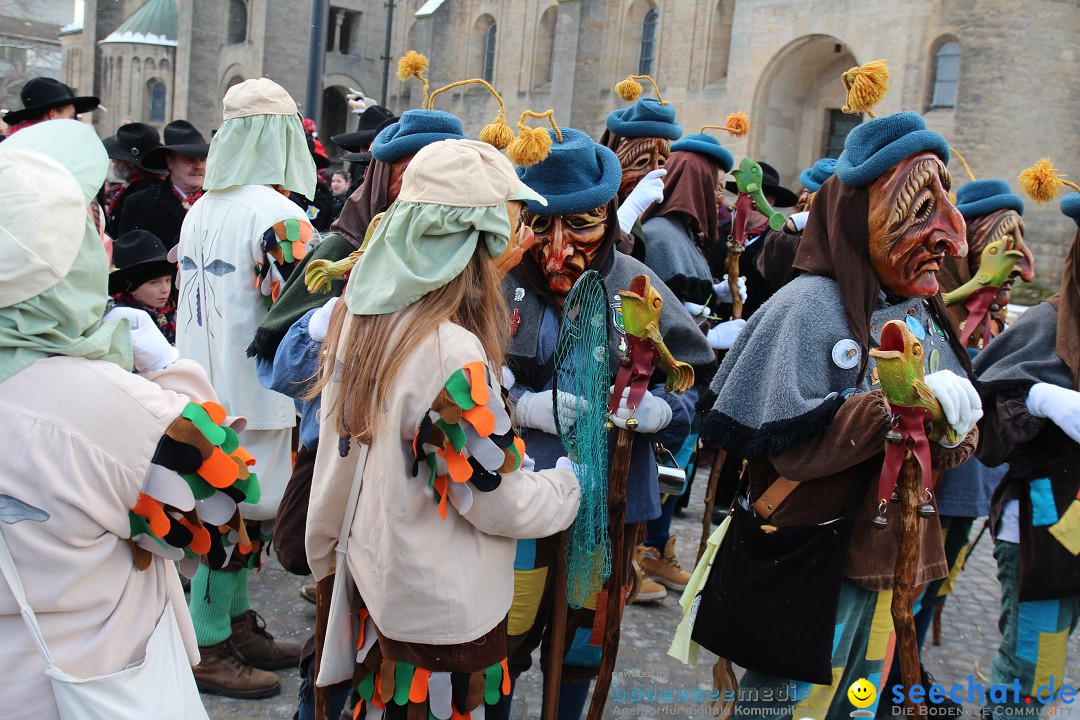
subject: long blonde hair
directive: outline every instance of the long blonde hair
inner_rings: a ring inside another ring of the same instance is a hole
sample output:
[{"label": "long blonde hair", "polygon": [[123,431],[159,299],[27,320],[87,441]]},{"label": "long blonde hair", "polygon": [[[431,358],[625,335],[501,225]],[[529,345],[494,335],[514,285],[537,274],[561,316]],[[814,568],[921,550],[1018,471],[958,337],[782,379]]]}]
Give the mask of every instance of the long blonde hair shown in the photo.
[{"label": "long blonde hair", "polygon": [[375,409],[382,406],[404,363],[418,346],[448,320],[473,333],[479,340],[484,350],[488,364],[496,368],[502,365],[508,337],[509,314],[500,289],[500,278],[484,242],[478,242],[476,250],[465,269],[446,285],[429,293],[409,306],[397,312],[379,315],[355,315],[347,338],[341,338],[347,311],[344,301],[339,301],[334,311],[327,334],[315,385],[306,397],[310,399],[317,397],[331,379],[341,342],[345,342],[339,374],[341,386],[335,408],[323,408],[323,412],[333,412],[337,430],[342,436],[355,437],[362,443],[370,443],[380,414]]}]

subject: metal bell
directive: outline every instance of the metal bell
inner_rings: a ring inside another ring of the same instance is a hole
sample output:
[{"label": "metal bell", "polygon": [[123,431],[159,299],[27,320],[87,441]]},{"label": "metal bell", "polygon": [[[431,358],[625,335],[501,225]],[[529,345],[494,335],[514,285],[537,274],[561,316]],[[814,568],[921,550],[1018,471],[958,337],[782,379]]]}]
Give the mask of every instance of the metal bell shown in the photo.
[{"label": "metal bell", "polygon": [[631,367],[631,361],[628,355],[623,355],[619,357],[619,363],[621,367]]},{"label": "metal bell", "polygon": [[898,489],[894,487],[890,500],[890,502],[899,502],[900,498]]},{"label": "metal bell", "polygon": [[899,444],[903,439],[902,434],[894,428],[889,429],[885,436],[888,443],[893,444]]},{"label": "metal bell", "polygon": [[878,512],[877,516],[872,521],[873,526],[877,529],[885,529],[888,525],[888,521],[885,515],[887,508],[887,503],[884,499],[879,502]]},{"label": "metal bell", "polygon": [[632,416],[626,419],[625,425],[628,430],[636,430],[638,426],[638,420]]},{"label": "metal bell", "polygon": [[922,518],[929,518],[936,514],[936,509],[930,504],[933,497],[932,492],[928,490],[924,490],[925,496],[922,503],[917,510],[917,515]]},{"label": "metal bell", "polygon": [[603,424],[604,431],[610,432],[615,426],[611,420],[607,419]]}]

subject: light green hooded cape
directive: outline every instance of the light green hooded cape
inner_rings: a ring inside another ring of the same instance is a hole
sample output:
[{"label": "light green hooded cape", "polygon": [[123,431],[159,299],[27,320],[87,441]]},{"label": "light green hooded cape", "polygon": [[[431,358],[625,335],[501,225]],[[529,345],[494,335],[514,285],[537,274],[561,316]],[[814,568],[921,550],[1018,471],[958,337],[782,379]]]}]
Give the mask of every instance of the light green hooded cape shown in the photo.
[{"label": "light green hooded cape", "polygon": [[[55,120],[23,129],[0,145],[0,253],[15,269],[36,267],[39,271],[9,280],[9,287],[20,286],[22,300],[0,306],[0,383],[40,358],[56,355],[74,356],[114,362],[129,370],[133,366],[128,323],[119,319],[101,325],[106,306],[109,265],[102,240],[86,208],[103,182],[109,165],[105,149],[89,125],[71,120]],[[64,271],[50,277],[41,267],[54,266],[56,257],[63,257]],[[42,263],[43,245],[51,244],[48,262]],[[44,214],[50,218],[48,233],[42,230]]]}]

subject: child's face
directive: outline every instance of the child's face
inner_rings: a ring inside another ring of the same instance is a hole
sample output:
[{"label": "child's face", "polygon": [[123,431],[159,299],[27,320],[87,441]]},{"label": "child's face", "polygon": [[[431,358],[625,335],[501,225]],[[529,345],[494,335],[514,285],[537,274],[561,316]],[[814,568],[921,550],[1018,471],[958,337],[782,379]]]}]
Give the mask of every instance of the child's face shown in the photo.
[{"label": "child's face", "polygon": [[163,276],[144,283],[137,288],[132,293],[133,297],[144,304],[159,310],[168,302],[172,287],[172,276]]},{"label": "child's face", "polygon": [[331,190],[334,195],[340,195],[348,189],[348,182],[345,176],[340,173],[336,173],[332,176],[331,183]]}]

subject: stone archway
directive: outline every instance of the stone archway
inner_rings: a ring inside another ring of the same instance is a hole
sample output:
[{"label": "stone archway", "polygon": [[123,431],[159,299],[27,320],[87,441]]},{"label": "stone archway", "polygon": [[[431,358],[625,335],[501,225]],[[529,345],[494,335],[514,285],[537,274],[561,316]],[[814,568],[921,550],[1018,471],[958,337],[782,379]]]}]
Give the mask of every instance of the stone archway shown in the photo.
[{"label": "stone archway", "polygon": [[[845,93],[841,79],[842,72],[858,64],[853,54],[841,40],[828,35],[810,35],[793,40],[775,56],[762,74],[755,94],[749,143],[751,157],[765,161],[776,167],[784,184],[795,190],[798,173],[826,154],[836,155],[836,144],[859,119],[855,116],[843,116],[838,112],[845,102]],[[831,147],[835,152],[825,152]]]}]

